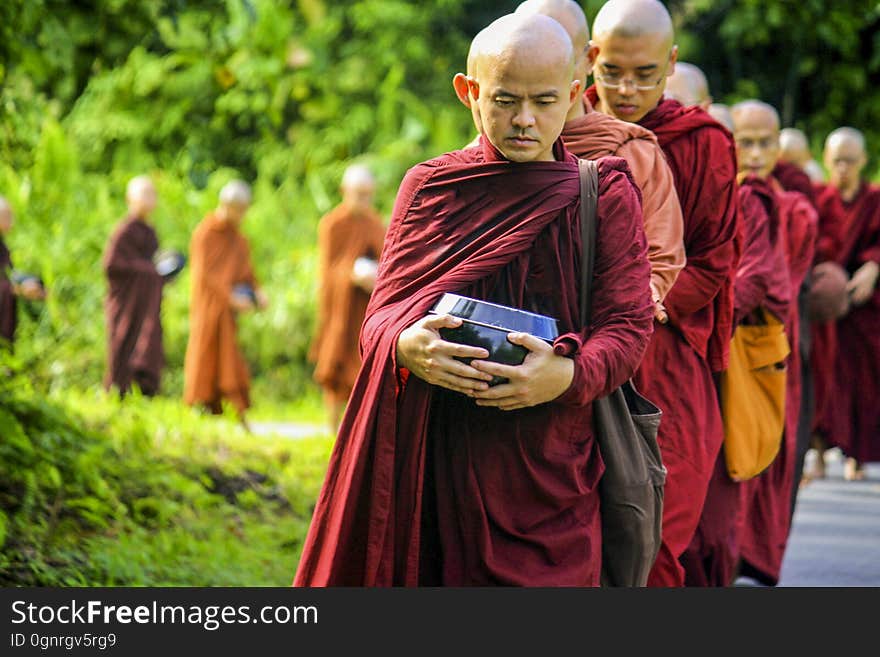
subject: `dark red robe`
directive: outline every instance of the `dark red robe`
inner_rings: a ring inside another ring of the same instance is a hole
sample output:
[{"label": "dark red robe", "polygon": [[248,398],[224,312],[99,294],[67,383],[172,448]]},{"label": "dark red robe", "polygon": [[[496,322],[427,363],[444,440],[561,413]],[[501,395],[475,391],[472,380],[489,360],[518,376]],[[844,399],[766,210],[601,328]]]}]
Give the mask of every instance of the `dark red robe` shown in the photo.
[{"label": "dark red robe", "polygon": [[[651,334],[652,312],[646,245],[638,196],[623,159],[601,159],[593,318],[587,331],[578,332],[579,182],[575,158],[556,142],[556,162],[508,163],[484,138],[478,146],[450,153],[412,168],[401,184],[361,336],[362,366],[337,439],[294,580],[297,586],[480,585],[598,585],[601,553],[598,483],[604,468],[591,432],[591,401],[631,377]],[[575,374],[569,390],[552,402],[508,413],[483,407],[411,376],[404,383],[394,359],[399,332],[426,314],[443,292],[455,292],[551,314],[560,320],[556,351],[574,356]]]},{"label": "dark red robe", "polygon": [[782,187],[785,191],[794,191],[802,193],[815,208],[816,202],[814,186],[808,174],[800,167],[790,162],[778,161],[771,173],[772,178],[776,180]]},{"label": "dark red robe", "polygon": [[[847,314],[832,324],[819,324],[814,330],[814,350],[818,354],[813,367],[817,401],[817,428],[831,444],[840,447],[846,455],[863,462],[880,461],[880,374],[880,285],[862,306],[852,306]],[[852,202],[844,202],[838,191],[829,185],[820,188],[818,198],[821,220],[820,251],[816,261],[831,260],[838,263],[851,275],[868,260],[880,263],[880,188],[863,183]]]},{"label": "dark red robe", "polygon": [[791,300],[784,321],[787,337],[792,348],[787,360],[785,415],[785,428],[779,453],[764,473],[742,484],[743,507],[742,528],[740,535],[741,573],[769,585],[775,585],[778,581],[791,525],[791,496],[798,452],[798,424],[800,417],[801,393],[800,313],[798,305],[799,291],[813,261],[818,230],[818,215],[809,200],[798,192],[786,192],[773,180],[763,181],[763,195],[768,199],[775,197],[775,211],[778,215],[789,278],[789,296]]},{"label": "dark red robe", "polygon": [[135,382],[144,394],[153,395],[158,392],[164,359],[160,314],[163,280],[154,267],[153,257],[158,247],[158,240],[154,229],[138,218],[129,217],[119,225],[112,235],[104,255],[103,267],[108,280],[108,293],[105,304],[108,345],[108,369],[104,382],[105,388],[116,386],[121,394],[125,394]]},{"label": "dark red robe", "polygon": [[[713,375],[726,367],[733,322],[733,282],[740,256],[737,213],[736,158],[731,134],[703,110],[696,107],[685,108],[677,101],[666,99],[639,122],[655,133],[672,170],[684,220],[684,240],[687,262],[665,300],[670,323],[657,326],[645,356],[634,379],[641,392],[659,406],[664,412],[658,435],[662,458],[668,472],[665,490],[661,549],[648,581],[649,586],[683,586],[685,573],[678,560],[695,533],[712,473],[723,439],[723,428]],[[594,105],[598,99],[594,86],[586,92]]]},{"label": "dark red robe", "polygon": [[13,291],[12,283],[8,275],[12,268],[11,254],[0,236],[0,347],[5,340],[10,346],[14,339],[14,335],[17,323],[16,306],[16,298]]}]

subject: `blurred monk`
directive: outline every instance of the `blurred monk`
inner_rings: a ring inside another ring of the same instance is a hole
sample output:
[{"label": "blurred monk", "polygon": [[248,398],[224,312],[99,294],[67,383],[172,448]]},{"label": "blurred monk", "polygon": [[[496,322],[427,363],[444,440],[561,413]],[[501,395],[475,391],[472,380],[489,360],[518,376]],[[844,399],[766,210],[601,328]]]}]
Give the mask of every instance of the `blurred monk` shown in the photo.
[{"label": "blurred monk", "polygon": [[[638,125],[619,120],[594,110],[586,94],[572,105],[568,113],[562,136],[567,148],[578,157],[595,159],[606,156],[619,156],[627,161],[635,182],[641,191],[644,227],[649,247],[648,256],[651,266],[651,284],[656,319],[664,324],[668,319],[662,303],[685,263],[681,209],[675,189],[672,173],[653,133]],[[583,83],[589,77],[592,67],[588,54],[589,28],[583,11],[574,0],[528,0],[517,7],[516,14],[542,13],[558,21],[567,31],[575,49],[575,78]]]},{"label": "blurred monk", "polygon": [[636,387],[664,411],[657,438],[667,471],[661,548],[648,582],[650,586],[683,586],[685,573],[678,560],[694,535],[724,434],[713,375],[726,368],[733,325],[733,283],[740,256],[737,221],[736,162],[732,138],[728,131],[699,107],[684,108],[678,101],[663,98],[667,77],[673,73],[677,56],[671,19],[663,4],[655,0],[610,0],[600,10],[594,22],[589,56],[594,66],[596,85],[587,90],[589,100],[599,111],[654,131],[672,170],[684,220],[684,240],[687,262],[664,302],[670,322],[656,325],[651,342],[635,377]]},{"label": "blurred monk", "polygon": [[741,574],[773,586],[778,582],[791,524],[791,502],[797,462],[799,424],[801,420],[802,376],[805,354],[801,340],[803,308],[802,284],[812,264],[818,230],[818,218],[810,200],[798,192],[785,190],[771,175],[779,154],[779,115],[772,106],[757,100],[746,100],[732,107],[741,173],[749,175],[746,181],[761,197],[771,218],[771,225],[778,226],[783,249],[788,281],[779,280],[777,296],[785,296],[790,300],[787,306],[779,306],[791,350],[786,362],[786,389],[783,439],[779,452],[769,467],[760,475],[743,483],[741,488],[743,522],[740,536]]},{"label": "blurred monk", "polygon": [[683,61],[676,61],[673,73],[668,77],[664,94],[666,98],[670,98],[676,100],[685,107],[698,106],[704,110],[708,110],[713,100],[710,94],[707,78],[701,69],[694,65]]},{"label": "blurred monk", "polygon": [[107,390],[115,386],[123,396],[136,384],[144,395],[153,396],[159,392],[161,372],[165,364],[161,320],[161,306],[163,281],[152,260],[158,248],[158,237],[149,219],[157,204],[157,194],[151,179],[146,176],[137,176],[129,182],[126,190],[127,216],[114,232],[104,253],[103,267],[108,280],[108,293],[105,304],[108,346],[108,367],[103,384]]},{"label": "blurred monk", "polygon": [[45,290],[40,282],[35,278],[29,278],[18,282],[9,277],[13,266],[10,253],[3,238],[11,231],[14,221],[14,214],[10,205],[4,197],[0,195],[0,347],[5,346],[11,348],[17,324],[17,297],[29,300],[38,300],[45,297]]},{"label": "blurred monk", "polygon": [[781,129],[779,138],[780,152],[778,160],[772,172],[773,176],[786,191],[798,191],[808,198],[815,205],[815,197],[812,180],[803,167],[812,159],[806,137],[801,131],[793,128]]},{"label": "blurred monk", "polygon": [[322,389],[331,434],[336,435],[343,411],[360,368],[359,335],[368,301],[375,283],[376,266],[382,251],[385,229],[382,220],[373,208],[375,181],[369,169],[362,165],[352,165],[344,173],[341,185],[342,202],[320,220],[318,228],[319,286],[316,329],[310,351],[310,359],[316,363],[314,378]]},{"label": "blurred monk", "polygon": [[[780,152],[779,161],[792,164],[805,172],[813,183],[824,183],[824,173],[820,164],[813,158],[806,135],[799,129],[790,127],[781,129],[780,136]],[[773,176],[778,176],[776,171]]]},{"label": "blurred monk", "polygon": [[236,315],[267,306],[267,300],[256,280],[252,266],[248,241],[240,231],[240,225],[251,203],[251,192],[248,184],[235,179],[221,188],[218,207],[204,218],[195,229],[190,245],[191,279],[190,333],[185,358],[184,402],[191,405],[203,405],[216,415],[222,413],[222,401],[227,400],[234,408],[245,427],[244,413],[250,404],[250,378],[247,364],[237,344]]},{"label": "blurred monk", "polygon": [[[600,159],[593,308],[589,329],[579,322],[580,200],[578,163],[559,138],[569,107],[580,96],[580,83],[573,80],[574,53],[566,30],[547,16],[511,14],[486,27],[492,46],[482,53],[468,82],[471,102],[478,104],[483,131],[478,145],[449,153],[410,168],[400,188],[361,336],[363,364],[342,423],[294,581],[299,586],[469,585],[598,586],[602,561],[598,484],[603,465],[590,429],[592,401],[627,380],[647,345],[652,323],[650,272],[638,194],[623,159]],[[461,324],[452,315],[432,315],[428,312],[446,291],[556,317],[561,335],[552,345],[526,333],[510,333],[507,339],[529,351],[521,366],[508,366],[489,361],[486,350],[443,340],[438,330]],[[489,387],[493,375],[509,381]]]},{"label": "blurred monk", "polygon": [[847,457],[844,475],[849,480],[865,478],[865,462],[880,461],[880,355],[880,291],[877,284],[880,267],[880,189],[864,181],[861,176],[868,159],[862,132],[844,126],[832,132],[825,141],[824,160],[830,175],[830,184],[818,187],[821,234],[817,263],[833,262],[843,267],[848,275],[849,312],[832,324],[816,326],[814,338],[818,358],[814,370],[817,399],[817,430],[822,439],[818,446],[817,471],[812,476],[824,476],[824,449],[828,443],[839,447]]}]

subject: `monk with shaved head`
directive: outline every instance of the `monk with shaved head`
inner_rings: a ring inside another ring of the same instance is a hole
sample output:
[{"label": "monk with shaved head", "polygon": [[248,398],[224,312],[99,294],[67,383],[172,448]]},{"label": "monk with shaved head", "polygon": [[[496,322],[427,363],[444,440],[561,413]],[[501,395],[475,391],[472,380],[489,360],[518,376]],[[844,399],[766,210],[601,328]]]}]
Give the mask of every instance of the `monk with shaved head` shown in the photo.
[{"label": "monk with shaved head", "polygon": [[736,161],[732,139],[728,131],[699,107],[684,108],[677,100],[663,98],[667,78],[674,72],[677,54],[671,18],[663,4],[654,0],[611,0],[603,5],[594,20],[589,55],[596,84],[587,90],[589,101],[601,112],[646,128],[655,133],[672,171],[683,215],[686,264],[664,302],[669,319],[667,325],[658,323],[644,359],[634,379],[638,388],[665,412],[657,437],[668,472],[665,489],[662,545],[648,583],[653,586],[683,586],[685,573],[678,560],[694,535],[723,436],[722,424],[713,376],[726,367],[733,322],[733,282],[740,255],[737,221]]},{"label": "monk with shaved head", "polygon": [[[603,464],[591,431],[592,402],[630,377],[646,347],[652,324],[650,273],[638,191],[622,158],[600,159],[592,318],[587,328],[580,325],[578,280],[581,264],[579,166],[560,138],[570,105],[580,96],[580,83],[574,79],[575,54],[568,33],[549,16],[512,14],[498,19],[475,38],[483,44],[465,81],[467,101],[478,108],[482,130],[479,143],[412,167],[400,187],[361,335],[363,363],[344,416],[294,581],[294,585],[598,586],[600,578],[601,538],[598,486]],[[508,333],[507,341],[525,348],[525,360],[518,366],[494,363],[485,349],[444,340],[440,331],[461,326],[460,318],[429,312],[446,292],[555,317],[560,335],[551,343],[526,333]]]},{"label": "monk with shaved head", "polygon": [[779,134],[779,153],[777,162],[772,172],[772,176],[785,190],[800,192],[805,196],[815,205],[815,194],[812,180],[804,168],[806,164],[812,160],[807,139],[803,132],[794,128],[783,128]]},{"label": "monk with shaved head", "polygon": [[108,347],[108,366],[104,381],[105,388],[114,387],[124,396],[135,383],[144,395],[153,396],[159,391],[161,371],[164,366],[164,356],[160,315],[163,284],[163,279],[157,271],[153,259],[158,247],[158,238],[150,219],[157,203],[157,192],[149,176],[137,176],[129,181],[126,190],[127,217],[114,231],[105,250],[102,264],[108,281],[108,290],[105,307]]},{"label": "monk with shaved head", "polygon": [[779,162],[792,164],[804,171],[813,183],[819,183],[824,181],[824,173],[821,166],[812,156],[807,136],[800,129],[788,127],[780,130],[780,151]]},{"label": "monk with shaved head", "polygon": [[709,108],[712,102],[707,79],[701,69],[694,65],[683,61],[676,61],[674,71],[668,78],[666,82],[665,96],[676,100],[685,107],[698,106],[705,110]]},{"label": "monk with shaved head", "polygon": [[251,260],[249,243],[239,228],[252,201],[251,188],[242,180],[231,180],[220,190],[218,207],[206,216],[195,228],[190,244],[191,274],[190,329],[184,365],[184,400],[187,404],[202,406],[215,414],[221,413],[224,400],[232,405],[243,424],[245,411],[250,405],[250,378],[248,366],[237,342],[236,318],[238,314],[265,307],[268,301],[257,283]]},{"label": "monk with shaved head", "polygon": [[[622,121],[594,110],[586,95],[582,95],[569,109],[562,136],[567,148],[578,157],[593,159],[608,156],[622,157],[627,161],[634,179],[642,194],[642,204],[645,232],[648,240],[652,293],[655,305],[655,318],[664,323],[667,319],[663,301],[685,263],[681,211],[671,171],[653,134],[640,126]],[[528,0],[517,7],[516,14],[544,14],[556,20],[566,29],[573,43],[576,57],[574,77],[583,82],[593,68],[588,57],[589,32],[585,16],[579,5],[571,0]]]},{"label": "monk with shaved head", "polygon": [[342,202],[320,220],[318,226],[318,275],[319,287],[316,325],[309,356],[315,363],[314,379],[322,389],[329,429],[333,435],[337,432],[343,411],[360,368],[359,335],[367,304],[375,282],[374,263],[378,261],[383,245],[385,227],[373,204],[376,184],[372,172],[364,164],[353,164],[345,170],[341,183]]},{"label": "monk with shaved head", "polygon": [[880,395],[880,295],[877,276],[880,271],[880,188],[863,180],[863,172],[868,160],[863,133],[851,127],[841,127],[829,134],[824,145],[824,162],[830,177],[829,183],[818,187],[818,204],[820,216],[820,235],[817,263],[835,263],[844,269],[848,278],[849,312],[835,321],[816,325],[813,333],[816,356],[814,367],[817,410],[816,426],[819,470],[811,476],[824,476],[822,452],[829,444],[839,446],[846,456],[845,475],[846,479],[863,479],[865,462],[880,460],[880,405],[876,402]]}]

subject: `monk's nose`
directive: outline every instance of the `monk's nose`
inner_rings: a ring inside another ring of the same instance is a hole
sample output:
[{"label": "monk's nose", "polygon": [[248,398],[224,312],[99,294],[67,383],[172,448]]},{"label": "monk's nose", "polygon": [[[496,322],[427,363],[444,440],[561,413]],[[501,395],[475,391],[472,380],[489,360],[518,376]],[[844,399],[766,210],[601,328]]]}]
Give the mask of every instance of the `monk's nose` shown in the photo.
[{"label": "monk's nose", "polygon": [[514,117],[513,120],[515,127],[531,127],[534,123],[534,114],[526,108],[522,108]]}]

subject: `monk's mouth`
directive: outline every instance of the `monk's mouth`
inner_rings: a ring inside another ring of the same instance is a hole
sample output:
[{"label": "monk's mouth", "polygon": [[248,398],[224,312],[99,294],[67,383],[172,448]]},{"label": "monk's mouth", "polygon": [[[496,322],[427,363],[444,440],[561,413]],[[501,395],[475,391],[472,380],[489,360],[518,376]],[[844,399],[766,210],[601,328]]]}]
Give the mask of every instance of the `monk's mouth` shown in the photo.
[{"label": "monk's mouth", "polygon": [[635,113],[638,109],[638,105],[626,104],[619,104],[615,105],[616,110],[617,108],[618,113],[627,115]]},{"label": "monk's mouth", "polygon": [[509,137],[508,141],[512,142],[517,145],[527,146],[538,142],[536,141],[538,140],[523,136],[515,136],[513,137]]}]

